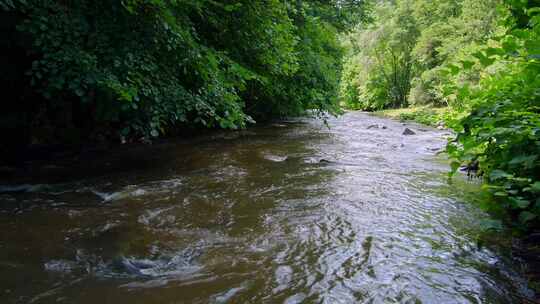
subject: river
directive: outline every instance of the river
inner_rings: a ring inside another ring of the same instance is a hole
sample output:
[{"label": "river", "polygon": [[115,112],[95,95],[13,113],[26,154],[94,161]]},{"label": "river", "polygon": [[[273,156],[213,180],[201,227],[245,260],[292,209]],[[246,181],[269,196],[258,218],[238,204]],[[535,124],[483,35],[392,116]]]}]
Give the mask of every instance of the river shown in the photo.
[{"label": "river", "polygon": [[[111,154],[96,160],[82,162],[70,175],[46,175],[26,185],[1,186],[0,205],[0,294],[3,303],[289,303],[517,303],[530,293],[516,263],[495,246],[487,247],[479,245],[480,222],[488,217],[478,206],[481,199],[480,182],[459,176],[448,182],[448,160],[440,153],[450,132],[376,117],[358,112],[350,112],[338,118],[330,118],[327,125],[316,119],[302,119],[255,127],[244,131],[214,133]],[[417,134],[402,135],[406,126]]]}]

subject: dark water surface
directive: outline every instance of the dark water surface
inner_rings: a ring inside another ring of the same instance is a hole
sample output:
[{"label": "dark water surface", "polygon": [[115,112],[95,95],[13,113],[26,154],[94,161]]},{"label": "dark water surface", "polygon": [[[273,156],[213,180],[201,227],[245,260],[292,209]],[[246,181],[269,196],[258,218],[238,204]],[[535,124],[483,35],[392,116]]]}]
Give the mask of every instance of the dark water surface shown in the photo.
[{"label": "dark water surface", "polygon": [[[516,303],[528,293],[515,265],[495,250],[477,246],[479,223],[486,215],[472,202],[478,198],[479,184],[458,178],[452,185],[447,183],[447,160],[435,153],[445,145],[447,132],[411,125],[416,135],[402,135],[405,126],[398,122],[377,118],[361,113],[349,113],[329,121],[330,129],[321,122],[309,119],[272,125],[234,133],[218,133],[200,138],[145,148],[131,155],[114,155],[101,166],[116,166],[100,176],[100,164],[85,178],[57,183],[52,176],[45,183],[20,186],[26,192],[0,194],[0,302],[5,303],[426,303]],[[1,191],[14,190],[3,185]]]}]

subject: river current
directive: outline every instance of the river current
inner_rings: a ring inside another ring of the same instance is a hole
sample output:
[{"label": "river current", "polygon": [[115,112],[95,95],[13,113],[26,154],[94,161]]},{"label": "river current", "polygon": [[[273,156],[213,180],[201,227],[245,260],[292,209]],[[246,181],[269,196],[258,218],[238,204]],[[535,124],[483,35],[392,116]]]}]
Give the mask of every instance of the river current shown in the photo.
[{"label": "river current", "polygon": [[[133,151],[115,153],[83,164],[75,173],[65,176],[47,175],[38,181],[0,186],[0,265],[0,294],[2,303],[172,303],[519,303],[530,294],[516,264],[499,250],[483,246],[478,242],[481,221],[489,217],[477,206],[481,196],[480,181],[460,176],[448,181],[448,162],[442,152],[450,132],[379,118],[356,111],[324,122],[313,119],[286,121],[235,132],[219,132],[186,140],[169,141]],[[406,126],[414,131],[415,135],[402,135]]]}]

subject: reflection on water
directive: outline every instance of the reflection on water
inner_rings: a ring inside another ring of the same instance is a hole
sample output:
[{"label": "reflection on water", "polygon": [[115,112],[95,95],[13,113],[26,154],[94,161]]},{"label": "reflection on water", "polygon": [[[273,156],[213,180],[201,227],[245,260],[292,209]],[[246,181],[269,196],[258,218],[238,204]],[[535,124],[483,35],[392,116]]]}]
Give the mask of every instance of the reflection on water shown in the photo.
[{"label": "reflection on water", "polygon": [[[522,279],[511,265],[497,253],[477,245],[478,222],[487,216],[470,203],[479,187],[470,183],[447,184],[445,160],[435,154],[445,145],[445,132],[414,126],[417,135],[403,136],[403,124],[358,113],[349,113],[338,119],[330,119],[330,129],[320,122],[308,119],[233,133],[224,133],[142,149],[131,155],[113,155],[103,161],[102,167],[91,164],[86,178],[0,187],[0,260],[0,292],[7,303],[510,303],[528,295]],[[107,170],[112,162],[115,170]]]}]

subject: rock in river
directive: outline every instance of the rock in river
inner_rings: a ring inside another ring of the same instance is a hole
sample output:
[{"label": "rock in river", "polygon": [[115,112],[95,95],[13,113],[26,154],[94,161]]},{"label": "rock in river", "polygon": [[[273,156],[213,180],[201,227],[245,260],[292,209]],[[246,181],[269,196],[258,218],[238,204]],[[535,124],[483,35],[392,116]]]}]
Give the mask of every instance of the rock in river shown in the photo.
[{"label": "rock in river", "polygon": [[375,128],[380,129],[386,129],[388,128],[384,125],[378,124],[371,124],[373,125],[369,125],[367,128],[367,129],[371,129]]},{"label": "rock in river", "polygon": [[415,135],[416,133],[410,129],[409,128],[405,128],[405,129],[402,134],[405,135]]}]

